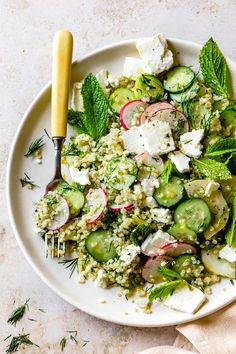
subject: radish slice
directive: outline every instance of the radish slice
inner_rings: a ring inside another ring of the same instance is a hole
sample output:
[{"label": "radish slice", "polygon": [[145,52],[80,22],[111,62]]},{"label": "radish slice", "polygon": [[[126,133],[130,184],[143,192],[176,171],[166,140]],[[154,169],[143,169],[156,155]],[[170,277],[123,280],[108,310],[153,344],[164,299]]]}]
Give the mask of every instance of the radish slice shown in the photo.
[{"label": "radish slice", "polygon": [[164,267],[168,266],[173,259],[170,257],[162,256],[158,255],[156,256],[148,259],[146,263],[144,265],[142,271],[142,276],[144,280],[150,283],[155,284],[165,281],[163,275],[158,272],[158,268],[162,266],[163,267]]},{"label": "radish slice", "polygon": [[142,101],[138,100],[134,100],[129,102],[123,106],[120,112],[120,122],[123,127],[125,130],[129,130],[132,126],[138,126],[140,123],[140,116],[144,111],[148,104]]},{"label": "radish slice", "polygon": [[114,204],[110,206],[110,209],[114,211],[119,211],[123,209],[125,209],[127,211],[131,210],[131,208],[132,210],[134,206],[133,203],[129,202],[127,202],[125,203],[120,205]]},{"label": "radish slice", "polygon": [[175,110],[175,107],[169,103],[165,102],[158,102],[148,106],[142,114],[140,118],[140,123],[141,125],[145,123],[149,122],[157,119],[151,119],[157,115],[155,114],[161,110],[166,109],[170,109]]},{"label": "radish slice", "polygon": [[163,166],[164,165],[163,161],[161,157],[152,157],[149,153],[145,152],[140,154],[139,154],[134,157],[135,160],[141,164],[158,169],[160,172],[161,174]]},{"label": "radish slice", "polygon": [[97,188],[99,189],[90,189],[86,197],[86,203],[84,209],[85,215],[85,220],[90,224],[92,224],[96,222],[102,215],[107,205],[107,199],[105,191],[101,188]]},{"label": "radish slice", "polygon": [[49,226],[46,228],[49,230],[57,230],[61,228],[69,219],[70,215],[69,207],[67,202],[61,195],[57,194],[56,196],[57,200],[57,203],[55,203],[55,214],[52,219]]},{"label": "radish slice", "polygon": [[175,133],[179,136],[189,131],[189,126],[188,121],[184,114],[181,112],[174,109],[172,109],[168,108],[157,111],[154,115],[149,115],[144,123],[149,123],[147,122],[159,120],[161,121],[168,122],[174,134]]},{"label": "radish slice", "polygon": [[174,258],[182,254],[196,254],[197,252],[196,248],[193,246],[189,244],[182,242],[175,242],[166,244],[162,247],[161,246],[160,254],[169,256]]}]

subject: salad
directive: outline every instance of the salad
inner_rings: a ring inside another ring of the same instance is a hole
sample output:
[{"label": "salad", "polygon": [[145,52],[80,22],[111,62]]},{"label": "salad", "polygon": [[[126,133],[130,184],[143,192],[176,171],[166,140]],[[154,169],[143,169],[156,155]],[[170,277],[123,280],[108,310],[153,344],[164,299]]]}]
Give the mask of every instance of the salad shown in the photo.
[{"label": "salad", "polygon": [[[205,302],[213,284],[220,282],[222,277],[234,281],[236,273],[236,104],[230,97],[230,83],[227,63],[219,48],[211,37],[199,53],[200,71],[196,72],[190,67],[177,63],[163,35],[159,34],[136,43],[140,58],[125,58],[123,74],[118,78],[104,69],[96,75],[90,73],[80,82],[74,84],[68,118],[73,134],[63,148],[62,159],[64,180],[57,189],[40,198],[36,203],[33,219],[36,231],[47,243],[54,239],[51,247],[55,247],[54,254],[66,256],[64,263],[77,269],[79,282],[84,283],[89,279],[93,279],[97,286],[104,288],[118,286],[127,298],[137,295],[135,302],[137,311],[151,312],[153,301],[162,301],[165,305],[180,311],[195,313]],[[62,249],[56,247],[57,240],[67,246]]]}]

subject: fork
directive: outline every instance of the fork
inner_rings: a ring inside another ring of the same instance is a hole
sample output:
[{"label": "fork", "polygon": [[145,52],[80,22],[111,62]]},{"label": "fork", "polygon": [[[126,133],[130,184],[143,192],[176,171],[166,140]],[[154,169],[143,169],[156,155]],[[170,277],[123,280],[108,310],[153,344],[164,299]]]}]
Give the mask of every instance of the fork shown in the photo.
[{"label": "fork", "polygon": [[[55,157],[55,173],[53,178],[46,187],[46,193],[55,189],[63,179],[61,172],[61,152],[64,141],[66,137],[67,127],[67,115],[69,91],[70,82],[73,44],[73,38],[70,32],[63,30],[57,32],[54,37],[53,42],[52,80],[51,99],[51,135],[54,147]],[[53,236],[49,238],[47,234],[45,237],[45,255],[47,258],[49,253],[53,259],[54,255],[59,257],[65,254],[66,246],[65,242],[61,242]],[[55,252],[55,246],[57,242],[57,252]]]}]

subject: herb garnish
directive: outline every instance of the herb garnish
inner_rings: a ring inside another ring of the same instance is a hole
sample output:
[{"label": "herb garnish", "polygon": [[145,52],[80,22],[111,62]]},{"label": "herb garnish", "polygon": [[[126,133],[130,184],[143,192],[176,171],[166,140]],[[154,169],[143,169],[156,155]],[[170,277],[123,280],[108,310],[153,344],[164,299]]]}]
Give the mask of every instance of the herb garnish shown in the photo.
[{"label": "herb garnish", "polygon": [[51,138],[46,128],[44,128],[44,131],[47,137],[51,140]]},{"label": "herb garnish", "polygon": [[67,338],[63,337],[60,342],[61,350],[63,352],[66,345],[67,340],[65,339]]},{"label": "herb garnish", "polygon": [[214,40],[211,37],[206,43],[201,50],[199,60],[201,69],[206,85],[212,88],[213,92],[218,95],[227,98],[229,95],[229,73],[227,63],[218,46]]},{"label": "herb garnish", "polygon": [[77,267],[78,259],[78,257],[73,259],[67,260],[63,260],[57,263],[62,264],[63,264],[63,267],[64,265],[66,269],[69,268],[70,270],[70,274],[69,278],[71,278],[74,272]]},{"label": "herb garnish", "polygon": [[21,334],[23,335],[15,336],[13,337],[10,343],[7,347],[6,349],[6,353],[9,354],[13,353],[17,351],[20,345],[24,344],[26,345],[30,345],[39,347],[38,345],[32,342],[29,338],[29,335],[31,334]]},{"label": "herb garnish", "polygon": [[32,142],[29,147],[27,152],[25,152],[27,153],[23,155],[26,157],[28,157],[32,155],[38,150],[43,147],[45,143],[44,140],[44,136],[41,136],[41,137]]},{"label": "herb garnish", "polygon": [[225,237],[226,241],[229,246],[236,246],[236,191],[235,193],[234,191],[233,196],[231,211],[231,218]]},{"label": "herb garnish", "polygon": [[62,156],[77,156],[81,154],[82,152],[76,145],[74,142],[72,142],[67,145],[66,150],[65,148],[62,152]]},{"label": "herb garnish", "polygon": [[225,180],[233,178],[229,170],[225,164],[206,157],[197,160],[193,160],[193,164],[194,164],[198,171],[198,172],[207,177],[209,177],[213,179]]},{"label": "herb garnish", "polygon": [[138,224],[135,228],[131,230],[130,235],[130,239],[133,244],[140,246],[151,232],[151,228],[149,224],[145,222],[141,222],[143,223]]},{"label": "herb garnish", "polygon": [[222,138],[218,140],[213,144],[208,147],[206,151],[205,156],[219,156],[228,153],[236,152],[236,138],[233,138],[230,137],[226,138]]},{"label": "herb garnish", "polygon": [[164,277],[172,279],[182,279],[182,278],[179,273],[176,272],[172,270],[165,267],[159,267],[158,270],[158,272],[164,276]]},{"label": "herb garnish", "polygon": [[31,181],[29,176],[25,173],[24,172],[25,177],[24,178],[20,178],[20,182],[22,187],[23,187],[27,186],[29,189],[33,189],[37,187],[39,188],[40,187],[36,184],[35,183],[34,181]]},{"label": "herb garnish", "polygon": [[151,301],[151,302],[156,299],[162,299],[173,293],[176,288],[181,284],[185,282],[182,280],[175,280],[161,285],[152,289],[148,297],[149,301]]},{"label": "herb garnish", "polygon": [[75,331],[67,331],[70,335],[70,339],[75,342],[78,343],[77,338],[76,340],[77,334],[78,333],[75,329]]},{"label": "herb garnish", "polygon": [[164,165],[161,176],[161,179],[163,183],[168,183],[169,180],[171,176],[173,165],[171,161],[172,160],[167,160],[165,164]]},{"label": "herb garnish", "polygon": [[13,324],[15,325],[17,321],[19,321],[23,316],[26,310],[27,307],[28,309],[28,303],[30,299],[29,300],[28,298],[24,304],[13,311],[8,319],[7,323]]}]

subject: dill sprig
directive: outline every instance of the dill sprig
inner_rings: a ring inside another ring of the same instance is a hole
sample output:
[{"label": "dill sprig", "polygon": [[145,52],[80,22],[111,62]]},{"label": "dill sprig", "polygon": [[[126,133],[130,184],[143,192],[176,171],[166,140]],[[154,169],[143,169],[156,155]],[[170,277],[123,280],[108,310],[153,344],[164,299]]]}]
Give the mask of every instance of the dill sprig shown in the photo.
[{"label": "dill sprig", "polygon": [[66,345],[67,340],[65,339],[67,338],[63,337],[60,342],[61,350],[63,352]]},{"label": "dill sprig", "polygon": [[9,354],[14,353],[18,350],[19,346],[24,344],[26,345],[30,345],[39,347],[38,345],[32,342],[29,338],[29,335],[31,334],[23,334],[21,335],[12,337],[12,339],[10,343],[6,348],[6,354]]},{"label": "dill sprig", "polygon": [[77,267],[78,259],[78,257],[73,259],[67,260],[63,260],[57,263],[62,264],[63,264],[63,267],[64,265],[66,269],[69,268],[70,270],[70,274],[69,278],[71,278],[74,272]]},{"label": "dill sprig", "polygon": [[24,178],[20,178],[20,181],[21,185],[23,188],[27,186],[29,189],[33,189],[37,187],[39,188],[40,187],[36,184],[35,183],[34,181],[31,181],[29,176],[25,173],[24,172],[25,177]]},{"label": "dill sprig", "polygon": [[44,140],[44,136],[41,136],[41,137],[32,142],[29,147],[27,152],[25,152],[27,153],[23,155],[26,157],[28,157],[32,155],[38,150],[43,147],[45,143]]},{"label": "dill sprig", "polygon": [[75,331],[67,331],[70,335],[70,339],[75,342],[78,343],[77,338],[76,340],[77,334],[78,333],[75,329]]},{"label": "dill sprig", "polygon": [[24,304],[13,311],[8,319],[7,323],[13,324],[15,325],[17,321],[19,321],[23,316],[26,310],[27,307],[28,309],[28,303],[30,299],[29,300],[28,298]]},{"label": "dill sprig", "polygon": [[65,150],[63,150],[62,155],[63,156],[77,156],[81,154],[82,152],[76,145],[74,142],[72,142],[67,145]]}]

